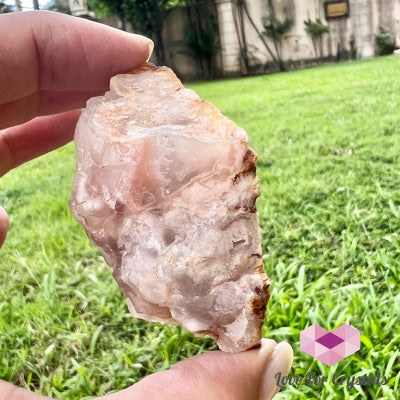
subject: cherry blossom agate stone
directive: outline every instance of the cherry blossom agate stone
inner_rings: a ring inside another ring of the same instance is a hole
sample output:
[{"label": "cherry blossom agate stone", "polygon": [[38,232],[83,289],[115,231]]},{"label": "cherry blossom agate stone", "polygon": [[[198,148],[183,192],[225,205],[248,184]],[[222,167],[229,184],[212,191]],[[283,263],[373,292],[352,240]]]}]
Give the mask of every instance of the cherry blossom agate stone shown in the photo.
[{"label": "cherry blossom agate stone", "polygon": [[111,79],[110,90],[104,96],[90,99],[78,123],[75,135],[77,167],[70,206],[75,217],[84,227],[89,237],[101,250],[107,263],[113,268],[114,277],[127,297],[129,310],[134,316],[148,320],[180,325],[197,335],[211,335],[223,351],[238,352],[259,345],[261,338],[261,330],[269,297],[269,281],[263,270],[259,221],[255,206],[256,199],[259,195],[259,182],[256,176],[256,154],[249,148],[247,133],[221,114],[215,106],[201,99],[191,90],[185,88],[170,69],[146,64],[129,74],[117,75]]}]

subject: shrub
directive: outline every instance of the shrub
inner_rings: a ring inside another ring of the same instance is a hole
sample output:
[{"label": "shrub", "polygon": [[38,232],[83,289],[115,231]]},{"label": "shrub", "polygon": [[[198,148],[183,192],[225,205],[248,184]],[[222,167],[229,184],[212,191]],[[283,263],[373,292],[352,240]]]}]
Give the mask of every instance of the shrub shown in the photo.
[{"label": "shrub", "polygon": [[376,35],[375,34],[375,38],[378,50],[378,54],[381,55],[385,55],[393,53],[396,47],[395,40],[394,36],[392,34],[389,30],[382,26],[380,26]]},{"label": "shrub", "polygon": [[323,24],[320,18],[317,18],[314,22],[310,19],[304,21],[306,33],[311,37],[313,43],[315,54],[317,57],[319,52],[319,58],[322,59],[323,53],[322,45],[323,47],[322,39],[323,35],[329,33],[330,31],[329,27]]}]

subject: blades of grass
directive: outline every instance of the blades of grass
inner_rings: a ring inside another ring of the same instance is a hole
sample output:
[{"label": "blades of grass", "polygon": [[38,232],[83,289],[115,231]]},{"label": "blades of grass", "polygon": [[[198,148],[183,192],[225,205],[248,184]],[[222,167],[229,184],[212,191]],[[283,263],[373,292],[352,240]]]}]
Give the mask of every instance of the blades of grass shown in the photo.
[{"label": "blades of grass", "polygon": [[396,218],[399,218],[399,213],[398,209],[394,204],[392,200],[390,199],[388,203],[389,203],[389,206],[391,211]]},{"label": "blades of grass", "polygon": [[389,380],[391,375],[392,370],[391,372],[394,363],[398,357],[399,353],[399,350],[396,350],[392,355],[389,360],[386,369],[384,374]]},{"label": "blades of grass", "polygon": [[96,344],[100,334],[104,327],[104,325],[100,325],[95,331],[92,336],[90,343],[90,354],[93,355],[94,355]]},{"label": "blades of grass", "polygon": [[305,278],[305,265],[301,265],[300,269],[299,270],[297,282],[296,287],[299,299],[300,298],[301,298],[304,292]]}]

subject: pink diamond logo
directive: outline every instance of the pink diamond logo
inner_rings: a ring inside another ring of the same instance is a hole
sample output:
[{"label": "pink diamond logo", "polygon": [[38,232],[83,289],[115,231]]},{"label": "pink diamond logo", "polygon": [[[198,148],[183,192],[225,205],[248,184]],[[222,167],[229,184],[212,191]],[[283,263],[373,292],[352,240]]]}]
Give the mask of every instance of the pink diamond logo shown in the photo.
[{"label": "pink diamond logo", "polygon": [[332,366],[360,349],[360,331],[350,325],[344,324],[330,332],[316,324],[313,325],[300,332],[300,349],[320,361],[329,366]]}]

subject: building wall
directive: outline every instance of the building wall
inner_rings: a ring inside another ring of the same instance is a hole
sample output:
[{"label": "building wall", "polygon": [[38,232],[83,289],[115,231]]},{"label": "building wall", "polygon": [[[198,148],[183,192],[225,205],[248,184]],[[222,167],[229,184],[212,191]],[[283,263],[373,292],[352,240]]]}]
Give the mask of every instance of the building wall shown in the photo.
[{"label": "building wall", "polygon": [[[288,62],[303,62],[311,61],[317,58],[311,39],[304,30],[304,20],[320,18],[330,29],[330,33],[324,36],[323,45],[323,57],[347,58],[350,50],[350,41],[353,35],[357,49],[357,57],[362,58],[375,56],[375,35],[380,25],[390,30],[395,36],[400,45],[400,0],[349,0],[350,16],[344,19],[325,21],[324,0],[274,0],[277,16],[281,18],[288,16],[294,20],[294,25],[283,44],[282,51],[282,59]],[[242,72],[239,49],[232,13],[232,5],[230,0],[221,0],[217,2],[222,52],[222,67],[225,74],[233,74]],[[255,55],[262,64],[270,63],[272,59],[256,32],[248,21],[246,21],[246,37]],[[252,0],[247,2],[250,13],[259,30],[263,30],[262,18],[267,15],[266,0]],[[269,40],[270,48],[274,48]]]},{"label": "building wall", "polygon": [[[390,30],[396,38],[398,47],[400,47],[400,0],[349,0],[350,12],[349,18],[326,21],[324,13],[324,4],[327,0],[273,0],[278,18],[282,19],[288,17],[294,20],[294,26],[283,43],[282,50],[282,58],[291,67],[298,67],[303,64],[312,62],[318,58],[310,38],[304,30],[304,20],[320,18],[330,29],[330,33],[324,36],[323,43],[323,56],[341,59],[348,58],[350,49],[350,39],[354,36],[358,58],[372,57],[376,54],[375,41],[375,35],[380,25]],[[177,7],[170,12],[164,22],[163,36],[166,52],[166,63],[173,68],[181,78],[190,79],[201,78],[201,72],[198,60],[183,43],[185,32],[185,28],[189,22],[186,9],[182,7]],[[218,72],[213,76],[223,76],[238,75],[245,72],[241,60],[236,30],[233,20],[232,5],[232,0],[216,0],[216,14],[219,27],[219,39],[221,50],[215,58],[213,68]],[[271,67],[272,59],[256,32],[247,19],[245,19],[245,33],[247,41],[254,56],[253,63],[260,63],[260,73],[266,64]],[[263,17],[268,16],[267,0],[247,0],[249,12],[259,31],[263,31]],[[110,18],[106,23],[115,26],[119,26],[116,18]],[[267,39],[271,49],[273,49],[272,41]]]}]

